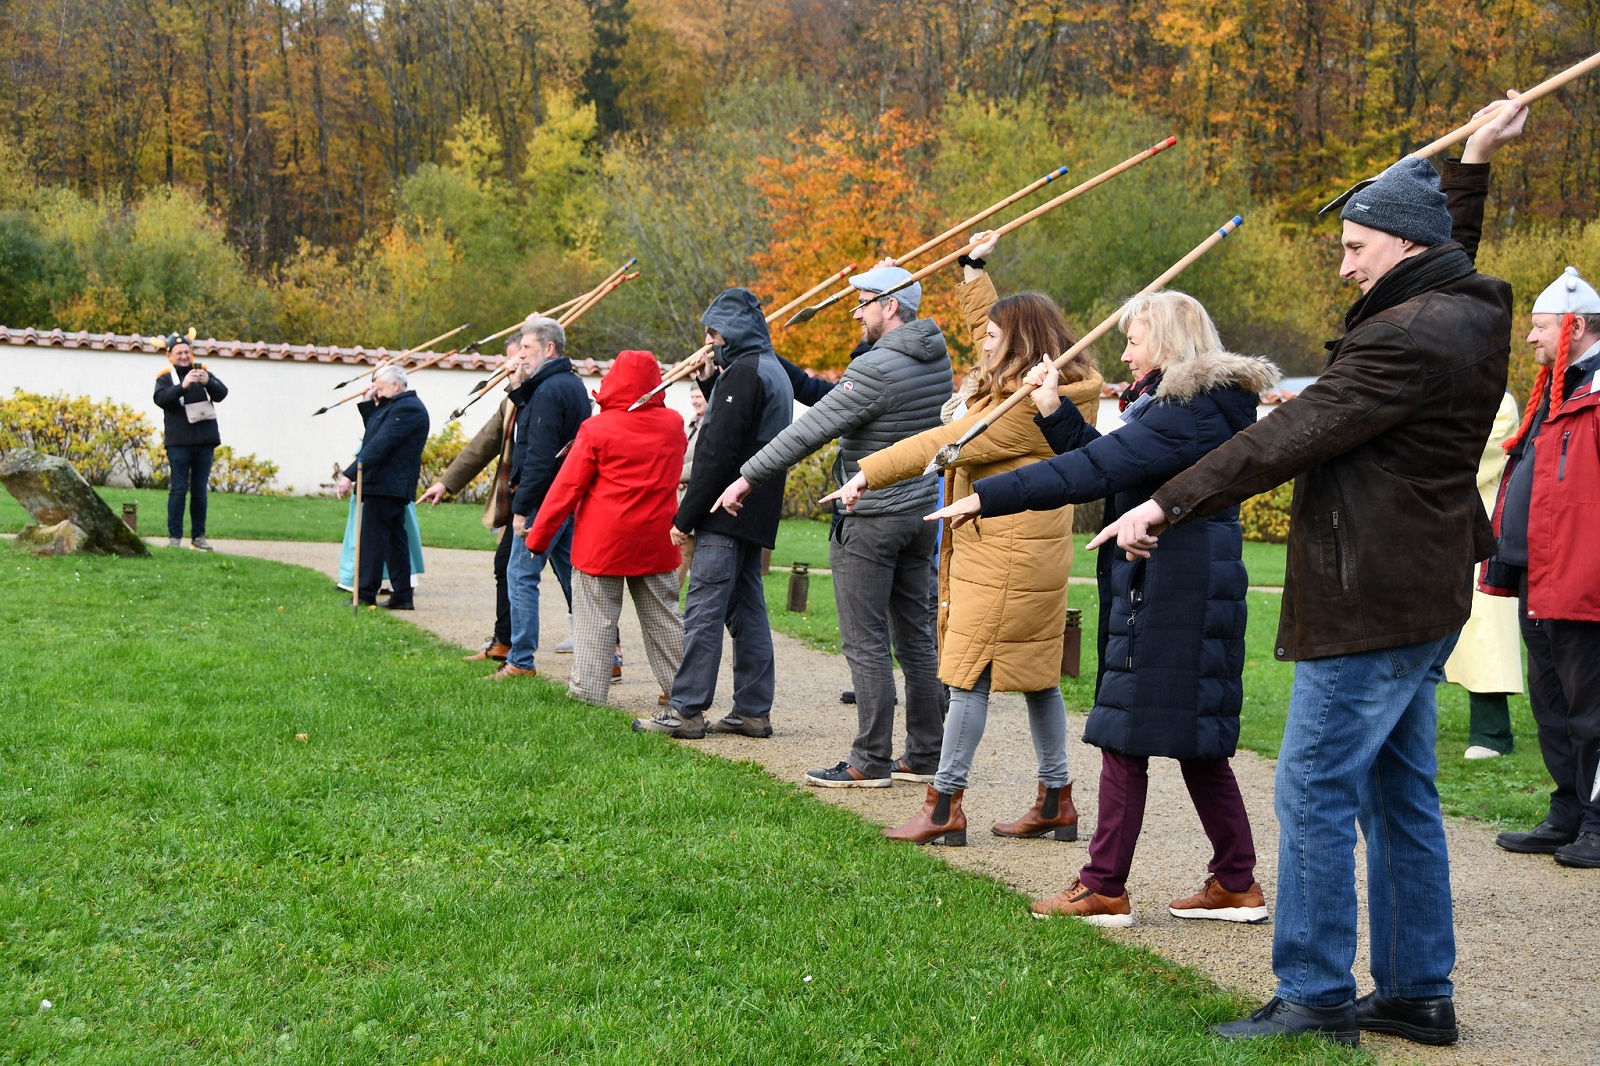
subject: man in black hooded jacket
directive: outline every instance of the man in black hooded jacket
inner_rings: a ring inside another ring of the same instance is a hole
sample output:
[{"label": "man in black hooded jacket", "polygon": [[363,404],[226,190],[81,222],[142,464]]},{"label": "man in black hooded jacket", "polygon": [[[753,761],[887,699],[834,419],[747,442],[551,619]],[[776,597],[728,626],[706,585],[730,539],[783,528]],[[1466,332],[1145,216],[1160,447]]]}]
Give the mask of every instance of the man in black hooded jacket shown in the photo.
[{"label": "man in black hooded jacket", "polygon": [[[696,447],[694,468],[673,524],[672,537],[681,548],[693,536],[695,545],[685,614],[684,655],[668,703],[654,718],[635,720],[635,730],[667,733],[686,740],[702,738],[708,730],[757,737],[771,736],[770,713],[775,684],[773,648],[760,571],[762,549],[774,547],[786,478],[776,477],[753,490],[737,515],[713,510],[722,489],[739,476],[739,467],[787,427],[793,417],[793,386],[773,350],[759,300],[748,290],[733,287],[716,297],[701,319],[719,371],[710,389]],[[704,713],[714,702],[724,626],[734,641],[734,687],[732,712],[708,727]]]}]

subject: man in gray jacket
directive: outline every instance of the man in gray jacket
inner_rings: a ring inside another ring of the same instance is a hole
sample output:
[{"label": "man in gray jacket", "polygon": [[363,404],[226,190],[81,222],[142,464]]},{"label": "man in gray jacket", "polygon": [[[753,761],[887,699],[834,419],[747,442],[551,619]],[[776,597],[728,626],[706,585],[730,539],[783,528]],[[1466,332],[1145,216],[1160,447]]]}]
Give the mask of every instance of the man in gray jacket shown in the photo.
[{"label": "man in gray jacket", "polygon": [[[831,768],[807,772],[806,783],[822,787],[888,787],[894,779],[930,782],[939,760],[946,695],[937,677],[935,560],[938,528],[920,517],[938,504],[937,477],[929,475],[865,494],[852,513],[836,510],[830,541],[830,558],[842,646],[852,673],[860,729],[847,759]],[[786,470],[836,437],[840,443],[833,475],[841,485],[856,474],[860,458],[940,423],[940,408],[953,392],[952,366],[943,334],[933,321],[916,319],[922,288],[914,284],[886,298],[878,295],[911,276],[891,260],[849,280],[863,295],[855,314],[869,349],[854,359],[838,385],[821,397],[811,410],[740,466],[740,474],[717,502],[723,509],[736,512],[753,486],[783,476]],[[893,658],[900,660],[906,683],[906,749],[903,757],[892,756],[895,697]]]}]

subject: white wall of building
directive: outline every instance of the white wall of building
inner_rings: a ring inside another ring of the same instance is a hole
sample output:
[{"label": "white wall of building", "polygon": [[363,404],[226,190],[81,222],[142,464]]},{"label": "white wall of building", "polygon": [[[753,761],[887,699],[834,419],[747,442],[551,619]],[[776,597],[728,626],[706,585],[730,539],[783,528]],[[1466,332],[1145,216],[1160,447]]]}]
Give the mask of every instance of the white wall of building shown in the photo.
[{"label": "white wall of building", "polygon": [[[277,488],[297,494],[315,494],[330,480],[333,462],[351,462],[363,431],[355,401],[313,418],[312,412],[358,387],[335,392],[333,386],[363,371],[359,365],[206,356],[200,360],[229,387],[229,397],[218,406],[219,431],[224,445],[278,464]],[[164,414],[152,401],[155,379],[168,365],[163,355],[78,348],[0,345],[0,392],[8,395],[14,390],[118,401],[144,413],[159,435]],[[427,369],[411,377],[412,386],[429,410],[432,433],[442,429],[452,411],[468,398],[470,388],[488,375],[482,371]],[[464,435],[470,439],[497,407],[497,399],[485,397],[470,408],[461,419]],[[667,391],[668,405],[687,415],[690,409],[687,385],[676,384]],[[599,378],[583,379],[591,391],[599,388]]]}]

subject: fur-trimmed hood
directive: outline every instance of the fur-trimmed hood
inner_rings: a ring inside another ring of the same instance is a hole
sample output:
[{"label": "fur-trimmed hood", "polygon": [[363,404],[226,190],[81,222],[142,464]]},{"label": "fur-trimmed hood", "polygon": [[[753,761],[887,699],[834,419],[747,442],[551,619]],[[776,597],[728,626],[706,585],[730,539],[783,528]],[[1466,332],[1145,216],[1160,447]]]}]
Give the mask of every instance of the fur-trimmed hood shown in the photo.
[{"label": "fur-trimmed hood", "polygon": [[1162,378],[1156,389],[1157,400],[1185,401],[1216,388],[1236,386],[1258,394],[1276,387],[1281,379],[1281,372],[1275,364],[1266,358],[1225,352],[1191,358],[1161,366]]}]

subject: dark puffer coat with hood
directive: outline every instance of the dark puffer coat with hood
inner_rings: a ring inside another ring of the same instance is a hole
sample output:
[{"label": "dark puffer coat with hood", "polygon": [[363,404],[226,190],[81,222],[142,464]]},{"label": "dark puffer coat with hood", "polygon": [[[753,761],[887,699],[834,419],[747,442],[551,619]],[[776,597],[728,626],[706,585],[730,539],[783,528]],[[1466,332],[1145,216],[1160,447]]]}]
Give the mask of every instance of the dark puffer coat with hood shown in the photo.
[{"label": "dark puffer coat with hood", "polygon": [[[1127,755],[1198,759],[1230,758],[1238,739],[1248,579],[1241,558],[1242,534],[1236,506],[1163,534],[1159,550],[1148,559],[1129,562],[1113,543],[1102,548],[1096,565],[1100,589],[1099,668],[1095,705],[1085,727],[1084,742]],[[1053,447],[1082,445],[1051,460],[976,482],[984,517],[1107,499],[1106,523],[1147,500],[1157,487],[1255,421],[1259,393],[1277,384],[1278,370],[1267,360],[1225,353],[1187,359],[1162,369],[1156,382],[1140,381],[1143,393],[1124,413],[1125,426],[1101,437],[1066,403],[1043,428]]]},{"label": "dark puffer coat with hood", "polygon": [[724,342],[714,350],[719,372],[709,393],[697,441],[692,473],[673,524],[685,533],[711,532],[737,537],[767,548],[774,548],[786,477],[775,477],[754,488],[737,515],[711,509],[725,488],[740,476],[740,467],[787,428],[793,416],[794,392],[788,376],[775,354],[759,300],[748,290],[733,287],[718,295],[701,318],[703,326],[720,334]]}]

